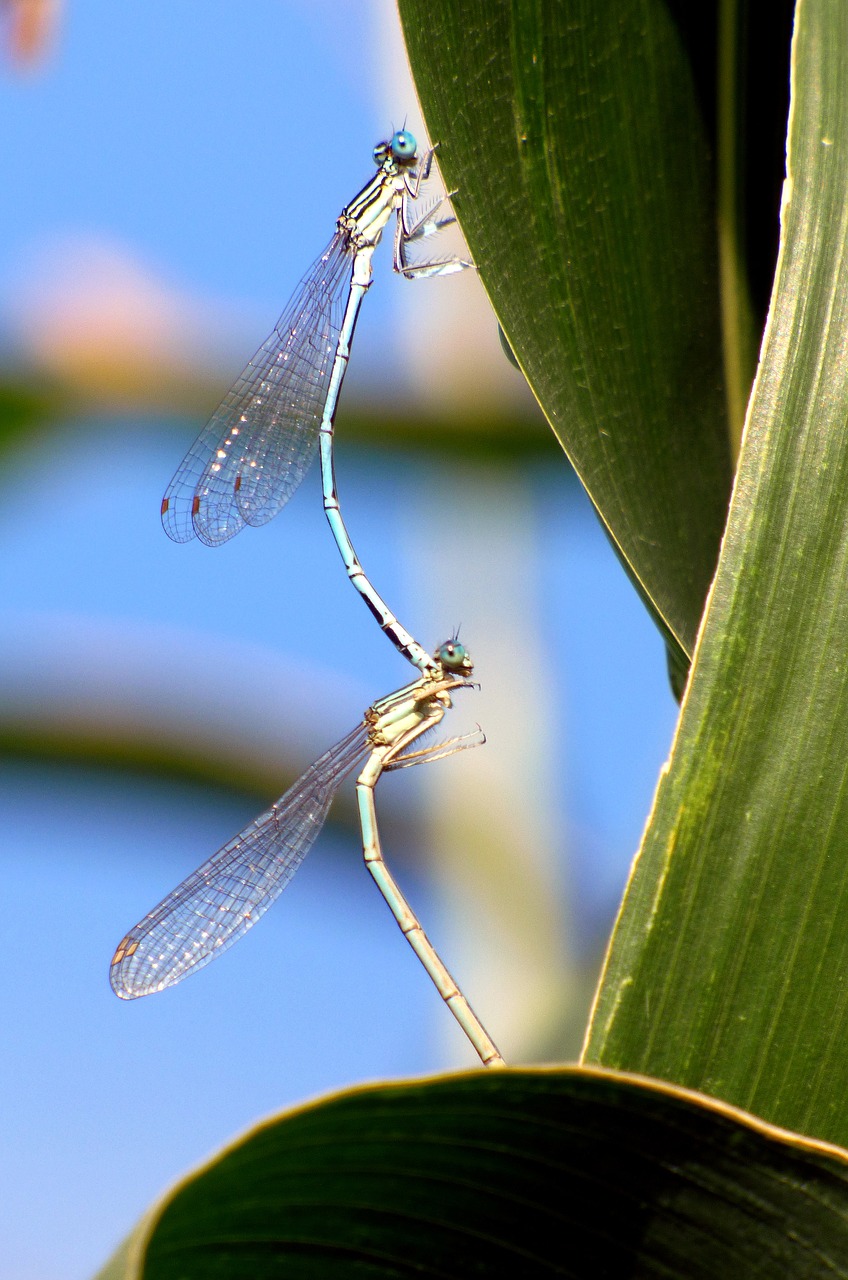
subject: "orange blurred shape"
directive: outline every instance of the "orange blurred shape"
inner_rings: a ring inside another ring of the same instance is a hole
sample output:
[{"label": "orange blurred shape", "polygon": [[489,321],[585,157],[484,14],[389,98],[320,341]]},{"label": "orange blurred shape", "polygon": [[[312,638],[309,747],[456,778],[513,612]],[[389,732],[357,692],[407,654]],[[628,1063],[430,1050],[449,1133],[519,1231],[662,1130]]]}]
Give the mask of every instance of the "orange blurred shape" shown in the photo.
[{"label": "orange blurred shape", "polygon": [[208,399],[210,382],[215,390],[228,363],[229,335],[215,308],[185,294],[135,260],[126,249],[94,238],[62,240],[42,249],[19,282],[10,318],[28,359],[83,400],[117,407],[192,408]]},{"label": "orange blurred shape", "polygon": [[0,0],[5,13],[6,43],[10,59],[20,67],[31,67],[45,58],[57,29],[60,6],[60,0]]}]

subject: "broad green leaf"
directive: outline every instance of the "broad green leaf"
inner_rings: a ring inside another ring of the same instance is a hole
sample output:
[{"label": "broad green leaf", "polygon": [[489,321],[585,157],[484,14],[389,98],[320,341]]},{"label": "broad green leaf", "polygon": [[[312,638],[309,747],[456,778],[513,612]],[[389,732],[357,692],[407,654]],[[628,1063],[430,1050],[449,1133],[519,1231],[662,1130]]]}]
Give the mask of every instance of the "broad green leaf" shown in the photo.
[{"label": "broad green leaf", "polygon": [[848,174],[848,10],[841,0],[801,0],[797,8],[787,178],[784,196],[781,255],[724,548],[668,773],[664,776],[613,940],[588,1042],[587,1060],[662,1077],[717,1095],[786,1127],[839,1142],[848,1140],[848,672]]},{"label": "broad green leaf", "polygon": [[680,650],[690,653],[716,559],[727,507],[730,467],[721,374],[714,194],[706,138],[681,37],[662,0],[574,0],[544,5],[456,1],[399,0],[406,42],[430,136],[440,142],[439,160],[457,212],[497,316],[526,377],[602,517],[626,565]]},{"label": "broad green leaf", "polygon": [[496,1072],[356,1090],[261,1124],[175,1188],[150,1214],[101,1274],[98,1280],[183,1280],[363,1277],[386,1280],[402,1277],[570,1277],[629,1276],[714,1280],[718,1277],[848,1276],[848,1152],[808,1144],[705,1099],[634,1078],[572,1070],[553,1072]]}]

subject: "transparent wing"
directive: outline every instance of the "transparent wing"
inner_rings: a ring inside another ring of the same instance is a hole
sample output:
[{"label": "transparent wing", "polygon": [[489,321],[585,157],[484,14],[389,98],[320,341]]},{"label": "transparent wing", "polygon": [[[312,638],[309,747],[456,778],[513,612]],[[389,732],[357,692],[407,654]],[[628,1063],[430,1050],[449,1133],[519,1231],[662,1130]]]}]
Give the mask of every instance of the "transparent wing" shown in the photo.
[{"label": "transparent wing", "polygon": [[162,500],[162,521],[166,532],[174,541],[185,542],[195,535],[208,545],[217,545],[229,539],[246,524],[261,525],[279,512],[302,480],[316,452],[318,432],[347,295],[352,259],[346,234],[339,232],[303,279],[270,336],[248,364],[183,459]]},{"label": "transparent wing", "polygon": [[185,880],[130,931],[120,943],[111,964],[110,982],[118,997],[130,999],[162,990],[202,967],[240,938],[262,915],[282,891],[317,838],[338,785],[369,750],[368,727],[364,722],[317,760],[275,805],[258,817]]}]

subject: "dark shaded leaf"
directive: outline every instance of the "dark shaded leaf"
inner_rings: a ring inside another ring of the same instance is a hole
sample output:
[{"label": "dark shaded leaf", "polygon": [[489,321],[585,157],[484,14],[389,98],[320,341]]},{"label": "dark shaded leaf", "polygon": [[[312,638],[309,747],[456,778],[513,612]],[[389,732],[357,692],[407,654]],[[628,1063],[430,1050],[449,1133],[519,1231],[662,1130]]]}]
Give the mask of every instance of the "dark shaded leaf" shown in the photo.
[{"label": "dark shaded leaf", "polygon": [[722,380],[713,189],[706,136],[680,32],[659,0],[624,5],[573,0],[554,5],[510,5],[500,0],[449,0],[435,7],[424,0],[400,0],[409,55],[430,133],[440,144],[439,159],[449,187],[458,189],[455,208],[506,337],[543,409],[599,511],[630,573],[679,649],[689,654],[716,559],[726,511],[730,472]]},{"label": "dark shaded leaf", "polygon": [[365,1277],[377,1280],[417,1277],[465,1280],[469,1277],[654,1277],[714,1280],[718,1277],[838,1276],[848,1274],[848,1165],[845,1152],[806,1147],[741,1115],[643,1080],[567,1070],[478,1073],[426,1082],[369,1088],[331,1098],[260,1126],[176,1188],[101,1275],[101,1280],[180,1280]]}]

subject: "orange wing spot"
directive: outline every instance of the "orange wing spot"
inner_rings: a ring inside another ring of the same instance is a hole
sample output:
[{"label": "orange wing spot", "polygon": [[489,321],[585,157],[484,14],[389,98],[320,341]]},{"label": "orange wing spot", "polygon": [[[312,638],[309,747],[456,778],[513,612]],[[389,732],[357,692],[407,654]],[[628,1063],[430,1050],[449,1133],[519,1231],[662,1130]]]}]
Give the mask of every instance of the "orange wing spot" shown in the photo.
[{"label": "orange wing spot", "polygon": [[194,496],[192,503],[191,512],[192,516],[196,516],[200,509],[200,503],[201,501],[199,496]]},{"label": "orange wing spot", "polygon": [[241,489],[242,478],[239,473],[236,477],[234,484],[234,491],[237,492]]},{"label": "orange wing spot", "polygon": [[164,516],[168,512],[170,503],[168,497],[163,497],[161,505],[161,515]]},{"label": "orange wing spot", "polygon": [[133,955],[137,949],[138,945],[138,941],[131,941],[125,938],[119,945],[112,960],[112,966],[116,965],[124,959]]}]

